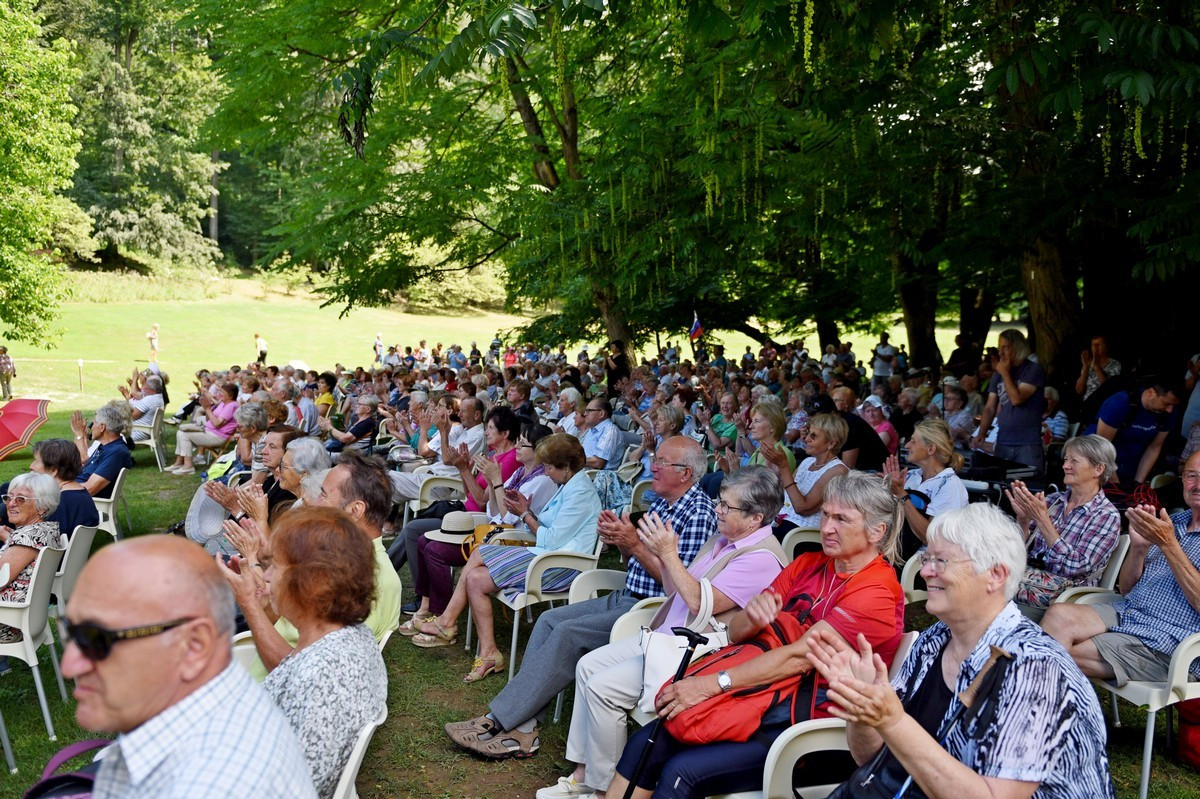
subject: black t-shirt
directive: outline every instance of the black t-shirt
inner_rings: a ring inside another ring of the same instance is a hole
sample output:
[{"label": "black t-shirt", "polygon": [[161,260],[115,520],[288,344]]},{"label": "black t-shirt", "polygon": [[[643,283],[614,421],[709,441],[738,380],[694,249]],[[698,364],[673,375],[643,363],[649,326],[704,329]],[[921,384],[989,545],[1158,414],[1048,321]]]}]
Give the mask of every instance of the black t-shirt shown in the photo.
[{"label": "black t-shirt", "polygon": [[881,471],[888,454],[886,446],[873,428],[863,419],[856,414],[849,412],[842,412],[842,416],[849,426],[849,432],[847,440],[842,449],[842,452],[858,449],[858,456],[855,469],[865,471]]}]

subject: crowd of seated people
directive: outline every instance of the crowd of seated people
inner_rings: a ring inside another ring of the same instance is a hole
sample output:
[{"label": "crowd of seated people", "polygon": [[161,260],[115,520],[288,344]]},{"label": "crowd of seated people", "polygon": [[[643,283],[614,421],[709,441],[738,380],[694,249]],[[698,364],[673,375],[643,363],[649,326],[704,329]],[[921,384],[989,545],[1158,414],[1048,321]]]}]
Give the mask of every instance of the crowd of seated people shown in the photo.
[{"label": "crowd of seated people", "polygon": [[[577,680],[566,754],[575,770],[537,796],[615,795],[696,797],[757,787],[771,739],[793,722],[812,717],[843,717],[858,770],[837,795],[851,796],[871,778],[898,787],[909,776],[928,797],[1010,791],[1014,795],[1111,796],[1099,705],[1084,676],[1156,680],[1175,643],[1200,626],[1199,570],[1200,454],[1174,460],[1188,435],[1175,411],[1192,387],[1160,376],[1124,374],[1101,336],[1091,341],[1076,384],[1052,386],[1019,329],[1002,331],[993,349],[961,343],[941,373],[909,365],[907,354],[882,337],[864,367],[846,343],[833,344],[818,361],[798,340],[728,360],[719,346],[689,362],[674,345],[638,363],[621,341],[570,360],[564,347],[394,347],[371,368],[304,371],[261,364],[197,374],[195,394],[177,416],[175,474],[194,473],[196,450],[227,448],[250,477],[235,489],[210,480],[203,489],[230,512],[222,531],[237,555],[216,560],[253,633],[256,658],[251,670],[291,725],[319,795],[329,795],[357,729],[380,714],[389,688],[375,642],[394,629],[424,649],[454,643],[461,613],[470,607],[480,637],[467,683],[505,670],[495,639],[491,594],[522,589],[528,563],[543,551],[593,552],[598,539],[619,552],[628,572],[626,588],[606,598],[541,613],[528,641],[522,668],[481,718],[446,726],[452,741],[485,758],[529,757],[539,750],[538,726],[553,695]],[[629,675],[640,667],[637,639],[607,645],[612,622],[642,598],[667,594],[671,610],[654,623],[663,629],[695,610],[699,578],[710,579],[733,642],[726,668],[698,668],[654,699],[663,725],[643,763],[649,730],[626,737],[625,714],[639,698]],[[72,421],[76,442],[41,443],[37,467],[66,494],[99,495],[112,482],[133,414],[152,413],[162,376],[135,377],[129,398]],[[885,678],[905,619],[897,571],[909,557],[919,564],[935,623]],[[1009,482],[999,510],[970,500],[962,474],[973,449],[1033,470],[1033,477]],[[981,671],[989,644],[1010,654],[995,679],[1009,681],[997,708],[953,723],[955,695]],[[692,720],[711,706],[736,712],[764,685],[796,699],[784,713],[768,702],[754,736],[723,728],[699,735]],[[1127,599],[1101,611],[1054,603],[1065,588],[1097,584],[1127,525],[1131,551],[1118,579]],[[471,550],[436,538],[459,510],[526,533],[532,541],[484,543]],[[420,495],[427,474],[461,480],[463,500],[400,527],[401,506]],[[1181,473],[1183,511],[1169,517],[1142,487],[1168,466]],[[819,553],[775,555],[775,540],[796,527],[820,529]],[[748,542],[773,554],[783,573],[724,559]],[[1045,730],[1030,729],[1034,706],[1071,706],[1070,722]],[[70,503],[72,518],[90,518],[78,503],[40,501],[29,493],[37,524]],[[993,738],[1025,743],[980,749],[960,730],[984,724]],[[407,561],[414,590],[402,625],[399,568]],[[550,569],[542,588],[564,590],[579,572]],[[648,482],[646,516],[630,515],[633,486]],[[1166,597],[1174,611],[1169,630],[1157,625],[1153,607]],[[332,704],[355,711],[327,724]],[[382,537],[395,528],[397,541],[385,552]]]}]

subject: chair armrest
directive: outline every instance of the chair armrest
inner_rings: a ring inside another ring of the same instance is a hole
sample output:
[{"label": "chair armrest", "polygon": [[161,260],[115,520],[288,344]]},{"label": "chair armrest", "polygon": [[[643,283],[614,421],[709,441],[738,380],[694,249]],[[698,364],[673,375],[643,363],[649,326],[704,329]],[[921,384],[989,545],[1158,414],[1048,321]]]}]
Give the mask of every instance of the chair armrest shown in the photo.
[{"label": "chair armrest", "polygon": [[591,571],[595,566],[597,558],[593,555],[571,552],[561,552],[557,551],[542,554],[535,557],[530,563],[527,570],[524,593],[532,595],[540,595],[543,574],[547,569],[556,568],[574,569],[583,572]]},{"label": "chair armrest", "polygon": [[1196,658],[1200,658],[1200,633],[1195,633],[1181,641],[1173,653],[1168,669],[1167,684],[1171,692],[1181,701],[1188,699],[1189,670],[1192,663]]},{"label": "chair armrest", "polygon": [[1054,600],[1055,604],[1062,603],[1085,604],[1091,605],[1098,604],[1112,604],[1122,599],[1121,595],[1103,588],[1084,586],[1077,586],[1066,589]]},{"label": "chair armrest", "polygon": [[616,591],[624,588],[626,579],[626,572],[622,571],[605,569],[592,569],[582,574],[572,583],[569,595],[569,603],[573,604],[594,598],[599,591],[610,590]]},{"label": "chair armrest", "polygon": [[650,610],[656,613],[659,608],[666,602],[666,596],[656,596],[654,597],[648,597],[637,602],[628,612],[631,613],[637,611]]},{"label": "chair armrest", "polygon": [[502,544],[506,542],[527,542],[532,544],[536,544],[536,535],[530,531],[516,528],[504,531],[491,541],[494,543]]},{"label": "chair armrest", "polygon": [[[764,766],[763,797],[790,796],[795,794],[792,785],[794,767],[799,759],[810,753],[832,750],[849,750],[846,738],[846,723],[839,719],[830,718],[800,722],[785,730],[774,742],[769,751]],[[835,786],[843,780],[837,779],[831,787]]]}]

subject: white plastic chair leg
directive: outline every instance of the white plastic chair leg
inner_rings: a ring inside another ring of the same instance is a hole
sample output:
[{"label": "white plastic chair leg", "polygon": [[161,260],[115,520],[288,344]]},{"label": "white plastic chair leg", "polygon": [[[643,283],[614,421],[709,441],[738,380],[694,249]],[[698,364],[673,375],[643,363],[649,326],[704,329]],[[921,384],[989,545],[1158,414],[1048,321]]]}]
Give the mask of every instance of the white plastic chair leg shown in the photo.
[{"label": "white plastic chair leg", "polygon": [[1113,721],[1113,725],[1116,729],[1121,727],[1121,721],[1119,713],[1118,703],[1119,699],[1116,693],[1110,691],[1109,695],[1111,702],[1111,709]]},{"label": "white plastic chair leg", "polygon": [[564,703],[565,689],[558,693],[556,701],[554,714],[553,718],[553,722],[557,724],[561,719],[562,712]]},{"label": "white plastic chair leg", "polygon": [[52,663],[61,697],[65,704],[68,699],[64,684],[54,641],[52,636],[48,636],[48,646],[50,650]]},{"label": "white plastic chair leg", "polygon": [[0,744],[2,744],[5,757],[10,773],[14,774],[18,771],[7,730],[2,713],[0,713]]},{"label": "white plastic chair leg", "polygon": [[1139,786],[1139,799],[1147,799],[1151,762],[1156,716],[1156,711],[1147,709],[1147,718],[1143,750],[1143,754]]},{"label": "white plastic chair leg", "polygon": [[51,741],[57,740],[48,708],[48,704],[41,678],[39,666],[35,659],[31,665],[31,669],[39,702],[48,736]]},{"label": "white plastic chair leg", "polygon": [[515,665],[517,656],[518,636],[519,630],[520,614],[516,613],[513,620],[512,639],[509,660],[509,672],[508,677],[511,682],[515,674]]},{"label": "white plastic chair leg", "polygon": [[464,648],[467,652],[471,652],[471,642],[473,626],[473,621],[471,609],[468,607],[465,635],[465,641]]}]

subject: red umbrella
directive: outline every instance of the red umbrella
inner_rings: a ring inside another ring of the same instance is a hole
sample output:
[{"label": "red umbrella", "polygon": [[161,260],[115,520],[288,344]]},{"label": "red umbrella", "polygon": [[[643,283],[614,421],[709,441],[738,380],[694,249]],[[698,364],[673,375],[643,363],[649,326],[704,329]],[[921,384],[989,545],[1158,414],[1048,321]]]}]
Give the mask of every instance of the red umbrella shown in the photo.
[{"label": "red umbrella", "polygon": [[46,399],[15,399],[0,408],[0,461],[8,455],[27,446],[35,432],[48,420],[48,406],[50,401]]}]

